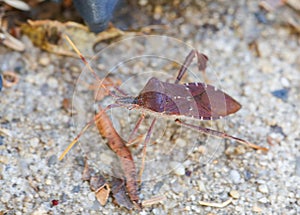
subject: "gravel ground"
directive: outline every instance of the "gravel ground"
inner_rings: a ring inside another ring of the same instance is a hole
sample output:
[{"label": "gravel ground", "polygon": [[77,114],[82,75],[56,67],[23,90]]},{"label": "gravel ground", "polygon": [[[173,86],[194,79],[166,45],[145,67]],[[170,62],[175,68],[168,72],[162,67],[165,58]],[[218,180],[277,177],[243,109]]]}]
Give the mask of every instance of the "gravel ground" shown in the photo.
[{"label": "gravel ground", "polygon": [[[122,81],[121,89],[134,95],[142,89],[149,77],[155,76],[168,82],[176,76],[176,72],[192,46],[207,55],[210,61],[206,75],[210,83],[225,91],[242,104],[243,108],[235,114],[223,120],[208,122],[204,125],[256,143],[270,149],[266,153],[242,146],[233,141],[226,141],[203,135],[175,124],[172,120],[159,117],[147,153],[147,160],[140,195],[142,200],[163,194],[167,199],[162,203],[143,209],[139,214],[300,214],[300,142],[299,129],[300,61],[299,34],[286,25],[282,10],[294,11],[290,8],[283,8],[271,13],[266,13],[258,7],[259,1],[240,1],[233,3],[220,1],[182,1],[179,8],[175,10],[177,1],[167,4],[150,5],[147,1],[138,1],[145,6],[138,10],[136,16],[143,15],[139,21],[144,25],[153,23],[169,25],[159,33],[167,37],[156,36],[132,38],[112,45],[101,51],[93,61],[101,78],[108,75],[108,69],[111,77]],[[63,57],[45,52],[34,46],[25,35],[22,39],[26,46],[26,52],[17,53],[0,46],[1,71],[14,70],[20,77],[19,83],[11,88],[6,88],[1,92],[0,119],[0,214],[85,214],[138,214],[115,205],[110,197],[106,206],[100,206],[87,182],[82,181],[83,160],[86,155],[92,167],[109,178],[116,173],[119,163],[93,127],[84,135],[79,145],[72,149],[65,159],[59,163],[58,157],[82,127],[92,116],[95,106],[93,91],[87,89],[87,83],[92,82],[91,77],[78,59]],[[138,111],[119,108],[110,112],[115,126],[122,137],[127,138],[138,116]],[[183,82],[204,81],[194,63]],[[233,203],[221,208],[201,205],[201,201],[221,203],[231,198]],[[143,135],[151,123],[152,117],[147,117],[139,131]],[[140,164],[140,146],[132,149],[138,168]],[[73,101],[72,110],[62,105],[68,100]],[[95,55],[89,50],[82,50],[85,55]],[[105,99],[101,105],[108,104],[113,100]],[[53,206],[52,200],[59,200],[59,205]]]}]

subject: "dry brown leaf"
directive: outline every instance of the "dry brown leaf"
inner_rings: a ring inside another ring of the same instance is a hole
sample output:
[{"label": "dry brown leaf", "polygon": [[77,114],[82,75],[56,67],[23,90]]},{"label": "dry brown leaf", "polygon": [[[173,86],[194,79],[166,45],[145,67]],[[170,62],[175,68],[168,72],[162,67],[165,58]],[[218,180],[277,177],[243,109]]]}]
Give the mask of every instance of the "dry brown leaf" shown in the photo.
[{"label": "dry brown leaf", "polygon": [[101,175],[95,175],[97,176],[92,176],[90,179],[90,189],[93,191],[98,191],[98,190],[103,188],[104,185],[105,187],[106,182],[105,178]]},{"label": "dry brown leaf", "polygon": [[72,50],[72,49],[62,36],[64,34],[72,35],[72,38],[76,43],[80,49],[85,51],[88,55],[92,55],[93,53],[91,41],[95,41],[95,34],[91,33],[86,26],[74,22],[70,22],[62,23],[58,21],[46,20],[38,20],[36,21],[28,20],[28,22],[21,25],[21,31],[30,38],[33,44],[46,51],[57,54],[62,55],[78,58],[78,56]]},{"label": "dry brown leaf", "polygon": [[103,206],[105,205],[109,196],[110,190],[110,188],[108,184],[104,184],[104,186],[97,191],[95,193],[97,199],[99,203]]},{"label": "dry brown leaf", "polygon": [[123,180],[117,178],[113,178],[112,183],[112,188],[111,188],[114,200],[114,201],[116,204],[121,206],[124,207],[129,210],[133,209],[134,206],[132,202],[127,195],[126,192],[125,184]]},{"label": "dry brown leaf", "polygon": [[91,178],[91,172],[92,172],[90,168],[89,167],[87,160],[85,160],[85,164],[84,169],[82,175],[82,180],[85,181],[89,181]]}]

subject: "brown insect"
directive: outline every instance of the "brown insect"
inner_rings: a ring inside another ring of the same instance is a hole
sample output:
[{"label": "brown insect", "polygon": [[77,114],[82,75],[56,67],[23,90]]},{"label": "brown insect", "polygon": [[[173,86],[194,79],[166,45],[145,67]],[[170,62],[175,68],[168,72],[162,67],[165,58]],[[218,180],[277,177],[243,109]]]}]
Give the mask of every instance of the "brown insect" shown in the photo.
[{"label": "brown insect", "polygon": [[[117,107],[127,107],[131,109],[140,109],[160,116],[175,117],[175,122],[192,129],[211,135],[233,140],[259,150],[267,151],[268,149],[244,140],[219,131],[191,124],[181,121],[181,118],[192,118],[198,120],[216,120],[236,112],[242,107],[238,102],[224,92],[211,85],[199,82],[180,84],[179,83],[195,56],[198,63],[198,69],[203,72],[206,67],[208,59],[205,55],[193,49],[186,58],[178,74],[174,83],[163,82],[154,77],[149,80],[138,96],[117,95],[116,93],[109,91],[104,85],[100,85],[112,95],[117,101],[101,110],[81,131],[60,157],[60,161],[84,133],[94,122],[103,129],[98,131],[110,141],[109,147],[119,156],[127,185],[128,194],[133,202],[138,202],[135,167],[130,153],[124,142],[116,132],[111,124],[105,126],[105,122],[111,122],[106,118],[105,111]],[[146,155],[146,146],[150,139],[151,133],[156,121],[156,115],[149,128],[144,141],[143,152],[142,168],[140,172],[140,179],[142,174]],[[85,64],[94,75],[98,79],[95,73],[85,59],[77,49],[70,39],[66,37],[77,53],[78,53]],[[144,118],[144,113],[138,121],[129,139],[135,134]]]},{"label": "brown insect", "polygon": [[[216,120],[234,113],[238,111],[241,107],[239,103],[227,94],[213,86],[198,82],[194,83],[177,84],[182,78],[195,56],[197,58],[199,70],[205,70],[208,58],[204,55],[193,49],[186,58],[176,78],[175,83],[170,83],[161,81],[154,77],[149,80],[138,96],[134,97],[130,96],[116,96],[116,103],[107,107],[106,109],[110,109],[114,107],[124,106],[128,106],[132,109],[140,109],[165,116],[174,117],[176,122],[190,128],[192,128],[204,133],[229,139],[232,139],[238,142],[260,150],[267,151],[267,149],[239,138],[234,137],[225,133],[207,128],[186,123],[181,121],[179,118],[191,118],[201,120]],[[150,131],[154,124],[155,118],[149,129],[146,139],[151,133]],[[142,117],[138,122],[134,130],[135,131],[142,121]],[[99,115],[94,118],[100,117]]]}]

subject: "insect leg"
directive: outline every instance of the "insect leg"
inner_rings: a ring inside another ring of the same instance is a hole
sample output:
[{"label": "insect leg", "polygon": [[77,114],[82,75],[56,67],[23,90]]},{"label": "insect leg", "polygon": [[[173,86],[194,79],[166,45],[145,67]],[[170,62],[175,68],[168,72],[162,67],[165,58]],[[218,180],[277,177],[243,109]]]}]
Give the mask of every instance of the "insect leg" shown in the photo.
[{"label": "insect leg", "polygon": [[194,49],[188,54],[188,55],[185,60],[183,64],[180,69],[175,81],[175,85],[176,84],[181,80],[187,69],[190,65],[195,56],[197,57],[197,61],[198,69],[204,73],[207,66],[208,57],[205,55],[201,53]]},{"label": "insect leg", "polygon": [[145,114],[142,114],[139,118],[139,119],[136,124],[133,130],[129,136],[128,141],[129,142],[133,141],[132,140],[132,138],[136,133],[140,125],[143,121],[145,118]]},{"label": "insect leg", "polygon": [[193,49],[187,56],[179,71],[175,81],[175,84],[179,84],[177,83],[181,80],[187,69],[190,65],[193,59],[194,58],[197,51]]},{"label": "insect leg", "polygon": [[141,184],[142,180],[142,176],[144,169],[145,164],[146,152],[146,148],[147,144],[150,140],[150,137],[152,133],[153,128],[157,118],[154,118],[147,132],[146,137],[144,143],[142,154],[142,159],[141,168],[139,174],[139,181]]},{"label": "insect leg", "polygon": [[81,136],[93,123],[97,123],[98,120],[101,119],[101,115],[106,111],[113,108],[123,106],[119,104],[111,104],[113,105],[109,105],[97,114],[93,119],[94,120],[89,121],[82,129],[79,133],[74,139],[68,146],[64,151],[59,158],[60,162],[62,160],[69,151],[78,141]]},{"label": "insect leg", "polygon": [[211,129],[203,127],[190,124],[180,121],[182,120],[176,119],[175,122],[183,125],[190,128],[200,131],[200,132],[215,136],[220,137],[225,139],[229,139],[237,141],[237,142],[248,146],[255,149],[264,151],[268,151],[268,149],[264,147],[259,146],[255,144],[244,140],[230,135],[226,133]]}]

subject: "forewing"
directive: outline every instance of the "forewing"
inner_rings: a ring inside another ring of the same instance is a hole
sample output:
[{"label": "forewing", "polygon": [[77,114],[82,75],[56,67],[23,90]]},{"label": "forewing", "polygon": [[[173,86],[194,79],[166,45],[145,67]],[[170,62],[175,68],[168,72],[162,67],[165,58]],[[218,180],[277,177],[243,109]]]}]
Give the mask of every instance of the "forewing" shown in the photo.
[{"label": "forewing", "polygon": [[189,90],[194,99],[197,104],[197,106],[200,118],[207,119],[215,119],[226,116],[230,114],[234,113],[240,109],[241,105],[229,95],[213,86],[200,83],[188,83],[184,85],[189,89]]},{"label": "forewing", "polygon": [[184,86],[185,85],[167,83],[163,82],[164,90],[164,94],[167,95],[166,100],[164,106],[164,112],[169,115],[177,115],[196,118],[200,118],[198,109],[197,104],[192,95],[189,89]]}]

